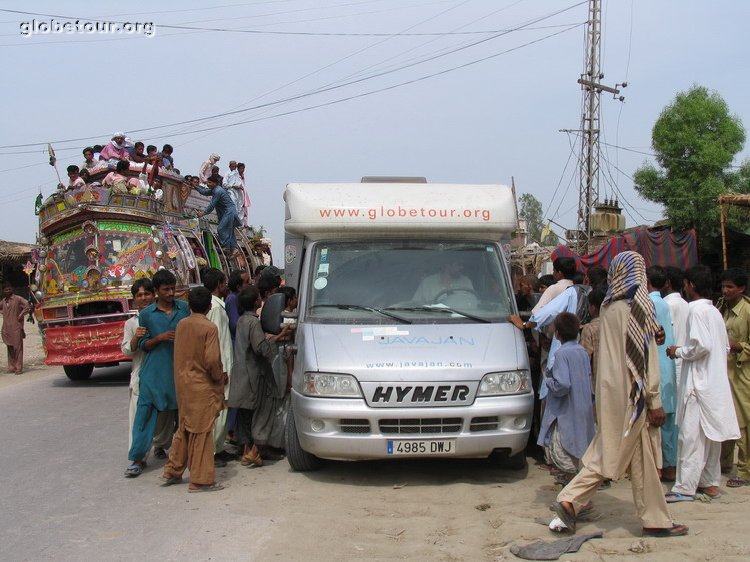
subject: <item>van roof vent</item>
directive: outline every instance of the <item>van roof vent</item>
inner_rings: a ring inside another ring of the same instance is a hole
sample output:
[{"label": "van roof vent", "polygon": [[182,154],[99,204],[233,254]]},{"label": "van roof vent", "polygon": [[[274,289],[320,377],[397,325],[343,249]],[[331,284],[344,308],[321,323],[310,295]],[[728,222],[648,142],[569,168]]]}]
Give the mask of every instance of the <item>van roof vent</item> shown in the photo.
[{"label": "van roof vent", "polygon": [[421,183],[423,184],[428,182],[425,177],[390,176],[365,176],[361,178],[361,183]]}]

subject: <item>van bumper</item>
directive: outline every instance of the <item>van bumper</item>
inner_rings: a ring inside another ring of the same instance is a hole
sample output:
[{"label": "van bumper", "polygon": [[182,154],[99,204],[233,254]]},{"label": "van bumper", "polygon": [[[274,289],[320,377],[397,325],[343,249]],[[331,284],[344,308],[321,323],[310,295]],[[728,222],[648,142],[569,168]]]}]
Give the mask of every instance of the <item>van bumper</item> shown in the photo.
[{"label": "van bumper", "polygon": [[292,410],[301,447],[306,451],[320,458],[336,460],[358,460],[402,458],[388,453],[388,442],[400,440],[455,440],[450,453],[430,453],[417,455],[423,457],[485,458],[497,450],[513,456],[525,449],[529,436],[533,406],[533,394],[476,398],[473,405],[457,407],[401,408],[369,408],[363,399],[330,399],[304,396],[292,389]]}]

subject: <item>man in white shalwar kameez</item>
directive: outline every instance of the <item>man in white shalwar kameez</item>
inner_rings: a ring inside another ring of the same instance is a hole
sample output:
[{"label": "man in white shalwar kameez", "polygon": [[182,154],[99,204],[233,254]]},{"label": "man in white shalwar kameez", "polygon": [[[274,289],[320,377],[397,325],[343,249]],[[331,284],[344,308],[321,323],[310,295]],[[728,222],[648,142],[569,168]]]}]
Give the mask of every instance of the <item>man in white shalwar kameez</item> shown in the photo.
[{"label": "man in white shalwar kameez", "polygon": [[246,224],[245,215],[245,196],[243,182],[239,172],[237,162],[233,160],[229,162],[229,171],[224,179],[223,187],[226,189],[233,201],[237,210],[237,217],[243,225]]},{"label": "man in white shalwar kameez", "polygon": [[[682,296],[680,292],[683,286],[683,278],[682,271],[675,267],[666,267],[667,282],[661,292],[663,300],[669,305],[672,322],[672,330],[674,338],[674,344],[677,346],[685,345],[687,329],[688,303]],[[675,359],[675,376],[676,384],[679,389],[682,369],[682,361],[679,357]]]},{"label": "man in white shalwar kameez", "polygon": [[667,352],[670,357],[680,357],[683,361],[683,371],[679,392],[676,417],[679,428],[677,475],[675,485],[666,496],[667,502],[692,501],[696,493],[703,493],[711,497],[718,497],[721,474],[720,459],[722,441],[739,438],[740,434],[727,373],[727,355],[729,351],[729,343],[722,315],[706,296],[710,295],[712,284],[711,270],[705,266],[695,266],[685,273],[684,288],[689,301],[686,345],[669,347]]},{"label": "man in white shalwar kameez", "polygon": [[[228,317],[223,299],[228,293],[227,276],[222,272],[214,267],[204,271],[202,277],[204,286],[212,293],[212,299],[211,308],[206,317],[217,326],[221,358],[224,372],[229,376],[233,366],[233,349]],[[223,407],[216,420],[214,426],[214,441],[215,459],[217,466],[223,466],[229,456],[224,450],[224,444],[227,433],[227,408]],[[224,387],[224,399],[228,399],[231,380]]]}]

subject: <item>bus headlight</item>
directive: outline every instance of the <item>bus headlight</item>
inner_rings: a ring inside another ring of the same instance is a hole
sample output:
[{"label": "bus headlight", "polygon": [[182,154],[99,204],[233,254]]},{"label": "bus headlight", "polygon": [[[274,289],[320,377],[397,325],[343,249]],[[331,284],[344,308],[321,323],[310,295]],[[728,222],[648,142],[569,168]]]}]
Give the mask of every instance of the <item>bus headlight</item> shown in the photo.
[{"label": "bus headlight", "polygon": [[477,396],[490,396],[526,393],[531,390],[531,386],[529,372],[524,370],[488,373],[481,380]]},{"label": "bus headlight", "polygon": [[307,372],[304,376],[304,381],[303,394],[310,396],[342,398],[361,397],[362,395],[357,381],[352,375],[314,372]]}]

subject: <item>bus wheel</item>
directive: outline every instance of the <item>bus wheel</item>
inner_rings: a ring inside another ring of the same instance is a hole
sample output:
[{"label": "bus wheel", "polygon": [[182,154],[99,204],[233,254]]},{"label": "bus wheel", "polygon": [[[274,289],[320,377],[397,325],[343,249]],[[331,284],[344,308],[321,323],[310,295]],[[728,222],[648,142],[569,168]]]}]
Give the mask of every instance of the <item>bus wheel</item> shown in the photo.
[{"label": "bus wheel", "polygon": [[78,381],[85,380],[89,379],[92,373],[94,368],[94,364],[85,364],[81,365],[67,365],[63,367],[66,375],[70,380],[74,381]]},{"label": "bus wheel", "polygon": [[287,459],[293,470],[299,472],[313,471],[319,469],[322,463],[319,458],[303,450],[298,439],[293,411],[290,406],[287,419],[286,434],[285,438]]}]

